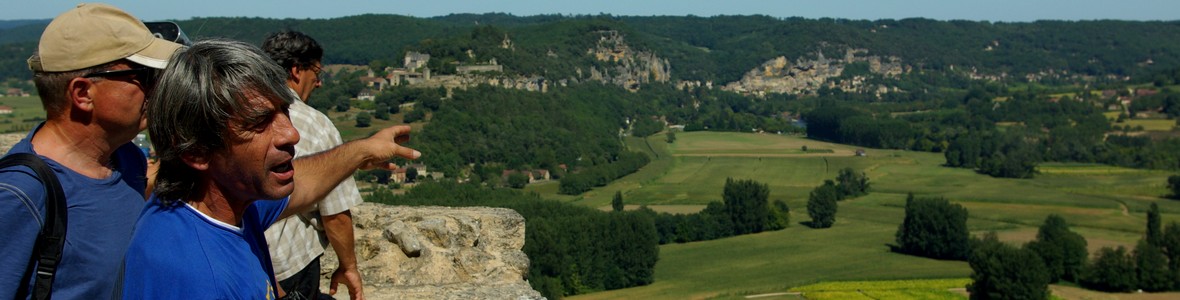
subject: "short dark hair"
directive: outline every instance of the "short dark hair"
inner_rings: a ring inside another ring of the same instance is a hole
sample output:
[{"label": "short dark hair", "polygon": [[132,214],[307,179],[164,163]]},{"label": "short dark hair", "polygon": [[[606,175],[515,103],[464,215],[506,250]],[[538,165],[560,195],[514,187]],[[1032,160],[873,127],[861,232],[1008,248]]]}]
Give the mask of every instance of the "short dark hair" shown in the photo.
[{"label": "short dark hair", "polygon": [[184,200],[198,189],[199,173],[184,162],[181,155],[187,154],[206,157],[236,141],[230,122],[236,119],[250,124],[252,118],[257,118],[256,109],[249,104],[251,97],[262,96],[284,112],[295,96],[286,85],[286,73],[255,46],[239,41],[213,39],[200,41],[175,53],[161,75],[147,107],[149,119],[148,130],[160,160],[154,192],[162,203],[169,205],[178,200]]},{"label": "short dark hair", "polygon": [[[108,70],[121,62],[131,62],[124,60],[116,60],[116,61],[78,70],[59,72],[51,72],[33,71],[33,81],[41,99],[43,108],[46,113],[46,119],[52,119],[63,117],[67,108],[70,104],[68,92],[69,84],[72,79],[84,76],[90,73]],[[35,53],[33,57],[38,57]]]},{"label": "short dark hair", "polygon": [[316,40],[305,34],[297,31],[286,30],[273,33],[266,38],[262,44],[262,49],[280,66],[289,71],[293,67],[304,69],[312,67],[315,62],[321,61],[323,56],[323,50]]}]

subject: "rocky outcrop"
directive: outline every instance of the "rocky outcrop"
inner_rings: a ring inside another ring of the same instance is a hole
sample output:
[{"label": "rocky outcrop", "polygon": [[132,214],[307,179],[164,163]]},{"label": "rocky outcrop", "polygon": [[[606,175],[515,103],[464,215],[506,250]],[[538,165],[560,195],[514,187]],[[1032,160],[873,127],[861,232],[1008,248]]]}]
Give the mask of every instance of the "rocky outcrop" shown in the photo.
[{"label": "rocky outcrop", "polygon": [[9,133],[7,134],[0,134],[0,155],[6,153],[28,133]]},{"label": "rocky outcrop", "polygon": [[593,56],[597,61],[613,63],[613,67],[602,69],[591,66],[589,72],[589,80],[618,85],[633,91],[638,90],[641,84],[656,82],[666,83],[670,80],[671,68],[667,59],[663,59],[650,52],[633,50],[624,40],[623,36],[616,31],[599,31],[601,36],[595,47],[587,50],[587,54]]},{"label": "rocky outcrop", "polygon": [[800,57],[793,62],[781,56],[770,60],[758,67],[747,72],[741,80],[727,84],[721,89],[748,94],[763,95],[767,93],[800,94],[811,94],[823,87],[835,88],[850,92],[872,92],[881,93],[896,90],[881,86],[866,85],[864,76],[851,76],[851,78],[840,78],[848,64],[857,63],[866,63],[870,72],[882,76],[895,76],[909,71],[909,67],[902,64],[897,57],[864,56],[869,51],[862,49],[847,49],[842,58],[828,59],[821,52],[817,52],[815,58],[808,59]]},{"label": "rocky outcrop", "polygon": [[[525,278],[528,271],[529,260],[522,250],[525,238],[525,223],[522,216],[510,209],[481,207],[458,208],[442,207],[407,207],[365,203],[352,210],[355,229],[358,266],[365,281],[366,299],[544,299],[541,295],[530,287]],[[330,249],[323,259],[322,289],[326,292],[331,273],[339,263]]]}]

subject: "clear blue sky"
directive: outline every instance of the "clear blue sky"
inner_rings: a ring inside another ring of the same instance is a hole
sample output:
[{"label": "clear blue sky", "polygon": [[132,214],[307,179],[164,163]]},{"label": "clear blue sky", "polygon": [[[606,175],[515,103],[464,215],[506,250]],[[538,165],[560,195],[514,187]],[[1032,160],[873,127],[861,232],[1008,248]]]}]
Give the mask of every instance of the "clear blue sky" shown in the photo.
[{"label": "clear blue sky", "polygon": [[[518,0],[502,1],[480,0],[280,0],[189,0],[183,1],[161,0],[110,0],[106,2],[124,9],[143,20],[152,21],[171,19],[184,20],[194,17],[237,16],[279,18],[331,18],[369,13],[427,17],[459,13],[505,12],[520,16],[543,14],[607,14],[637,16],[666,15],[695,15],[699,16],[764,14],[777,17],[834,18],[878,20],[920,17],[942,20],[978,20],[1016,22],[1043,20],[1083,20],[1106,19],[1129,20],[1180,20],[1180,1],[1174,0],[708,0]],[[4,0],[0,7],[0,20],[51,18],[82,1],[74,0]]]}]

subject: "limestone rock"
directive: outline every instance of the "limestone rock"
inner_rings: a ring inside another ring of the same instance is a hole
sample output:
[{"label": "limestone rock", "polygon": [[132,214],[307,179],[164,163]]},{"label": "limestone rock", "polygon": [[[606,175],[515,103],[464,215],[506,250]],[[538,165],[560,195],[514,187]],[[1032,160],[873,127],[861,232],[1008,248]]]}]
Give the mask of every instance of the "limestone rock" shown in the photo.
[{"label": "limestone rock", "polygon": [[[411,207],[364,203],[352,210],[355,229],[358,266],[365,281],[364,291],[367,299],[544,299],[526,282],[529,260],[522,250],[525,236],[525,219],[513,210],[501,208],[475,207],[454,208],[448,207]],[[330,247],[322,260],[321,289],[327,292],[331,274],[339,263]],[[346,288],[340,287],[337,299],[347,299]]]},{"label": "limestone rock", "polygon": [[826,58],[822,52],[817,52],[814,58],[799,58],[793,62],[782,56],[768,60],[760,66],[749,71],[738,81],[727,84],[721,89],[741,93],[763,95],[767,93],[800,94],[813,94],[824,87],[841,89],[846,92],[874,92],[880,94],[893,91],[887,87],[866,85],[865,78],[860,76],[844,79],[840,79],[846,65],[859,62],[867,64],[871,73],[887,77],[894,77],[907,72],[909,68],[903,65],[898,57],[866,56],[868,49],[845,49],[844,57],[835,59]]},{"label": "limestone rock", "polygon": [[632,91],[637,91],[642,84],[657,82],[666,83],[671,79],[671,69],[669,61],[650,52],[634,50],[624,41],[624,37],[616,31],[612,30],[599,31],[600,38],[595,47],[587,50],[587,54],[593,56],[596,60],[606,63],[606,69],[599,70],[591,65],[589,80],[602,82],[620,86]]}]

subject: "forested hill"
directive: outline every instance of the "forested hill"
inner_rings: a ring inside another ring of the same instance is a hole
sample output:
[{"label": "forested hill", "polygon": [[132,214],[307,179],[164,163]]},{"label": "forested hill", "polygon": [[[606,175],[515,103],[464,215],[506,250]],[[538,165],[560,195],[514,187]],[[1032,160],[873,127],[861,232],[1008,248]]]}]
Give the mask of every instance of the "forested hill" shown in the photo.
[{"label": "forested hill", "polygon": [[[327,63],[369,64],[375,61],[400,62],[405,50],[433,47],[454,47],[457,53],[476,47],[477,29],[504,35],[499,37],[485,36],[498,42],[506,36],[514,42],[516,51],[538,59],[551,51],[558,53],[585,53],[587,31],[614,30],[623,34],[632,47],[654,53],[670,62],[673,79],[708,81],[722,83],[736,81],[747,71],[774,57],[784,56],[790,59],[811,56],[819,50],[834,56],[849,48],[867,49],[872,55],[894,56],[915,67],[925,69],[974,68],[983,74],[1008,74],[1013,76],[1046,71],[1088,75],[1140,75],[1180,66],[1180,22],[1084,21],[1042,21],[1027,23],[1004,23],[915,19],[869,21],[865,20],[780,18],[761,16],[676,17],[641,17],[544,15],[520,17],[504,14],[463,14],[429,18],[389,15],[365,15],[325,19],[199,18],[177,21],[191,38],[226,37],[258,43],[267,33],[287,28],[305,31],[325,44]],[[33,49],[44,24],[34,23],[0,30],[0,78],[29,76],[22,64]],[[581,61],[559,60],[552,66],[519,67],[521,75],[544,75],[549,70],[568,70]]]}]

